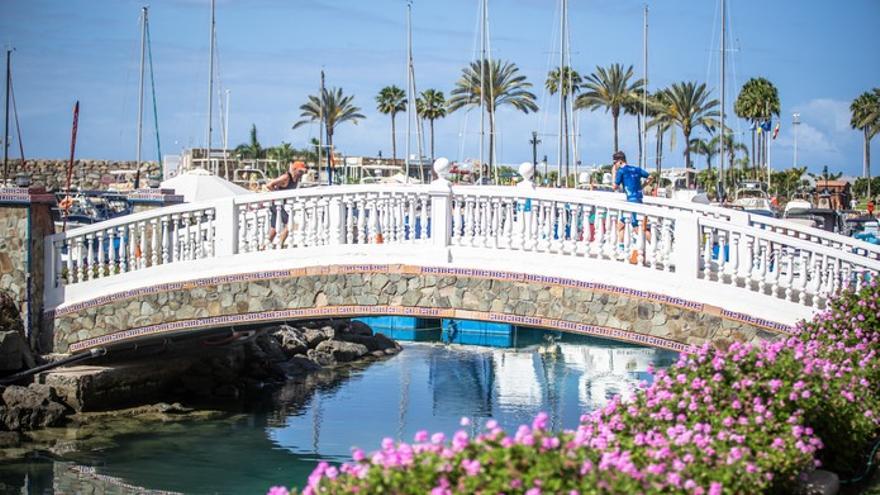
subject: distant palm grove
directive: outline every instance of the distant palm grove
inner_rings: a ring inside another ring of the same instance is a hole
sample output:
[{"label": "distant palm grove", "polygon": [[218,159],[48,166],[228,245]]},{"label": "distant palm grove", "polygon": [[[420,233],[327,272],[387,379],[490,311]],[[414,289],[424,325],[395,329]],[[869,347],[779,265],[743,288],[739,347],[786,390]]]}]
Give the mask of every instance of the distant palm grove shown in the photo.
[{"label": "distant palm grove", "polygon": [[[556,67],[548,72],[544,86],[548,93],[561,99],[559,107],[552,110],[562,112],[565,125],[562,134],[567,141],[579,131],[569,129],[569,113],[573,111],[603,111],[610,116],[613,132],[613,142],[608,143],[608,155],[591,161],[605,162],[619,147],[619,120],[630,117],[636,119],[638,148],[629,161],[649,167],[647,156],[651,154],[653,167],[658,174],[663,168],[664,148],[674,149],[678,138],[683,145],[682,161],[687,169],[695,169],[695,155],[703,156],[706,166],[702,171],[687,174],[690,183],[695,180],[711,193],[720,184],[737,182],[747,178],[768,178],[769,145],[778,130],[781,105],[778,90],[771,81],[763,77],[751,78],[739,89],[731,113],[749,123],[748,141],[740,142],[730,126],[720,129],[720,103],[706,83],[697,81],[682,81],[649,92],[643,79],[635,77],[633,65],[616,64],[598,66],[586,76],[569,66]],[[508,107],[525,114],[539,111],[533,85],[513,62],[495,59],[474,60],[463,68],[447,97],[440,89],[428,88],[415,95],[415,108],[420,124],[427,123],[428,158],[435,159],[434,122],[460,110],[480,109],[486,117],[487,165],[495,164],[497,153],[497,108]],[[352,95],[345,94],[342,88],[329,88],[309,97],[300,108],[301,118],[293,127],[321,121],[325,124],[324,139],[331,154],[335,151],[333,137],[337,127],[346,123],[356,124],[365,118]],[[852,128],[862,134],[864,142],[863,174],[867,182],[855,190],[871,191],[870,142],[880,129],[880,88],[873,88],[852,101]],[[397,116],[408,109],[408,94],[397,85],[380,88],[375,97],[377,111],[389,117],[392,160],[398,160]],[[318,148],[315,139],[305,150],[295,150],[287,143],[261,152],[254,127],[251,142],[238,148],[252,158],[255,152],[286,159],[292,153],[310,160]],[[569,179],[574,161],[571,143],[559,146],[561,175]],[[780,169],[769,179],[784,189],[793,173]],[[654,138],[654,150],[647,151],[641,130],[644,119],[646,134]],[[723,142],[724,156],[719,156]]]}]

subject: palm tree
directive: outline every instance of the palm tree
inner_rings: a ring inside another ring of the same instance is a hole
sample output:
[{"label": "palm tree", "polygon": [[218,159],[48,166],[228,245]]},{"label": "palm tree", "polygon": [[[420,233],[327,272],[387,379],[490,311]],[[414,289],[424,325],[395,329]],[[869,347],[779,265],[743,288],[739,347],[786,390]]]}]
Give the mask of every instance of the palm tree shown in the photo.
[{"label": "palm tree", "polygon": [[614,152],[618,151],[618,121],[621,108],[637,94],[644,86],[644,82],[641,78],[630,84],[634,73],[632,64],[625,70],[621,64],[613,64],[607,68],[597,67],[595,72],[586,77],[586,81],[583,86],[584,92],[576,99],[576,107],[594,110],[605,107],[606,112],[610,111],[613,120],[614,138]]},{"label": "palm tree", "polygon": [[[309,95],[307,102],[300,106],[302,119],[293,124],[293,130],[308,123],[320,121],[323,117],[328,141],[329,157],[333,156],[333,136],[337,125],[350,121],[356,125],[359,119],[366,119],[360,112],[361,109],[353,104],[353,95],[343,95],[343,88],[324,88],[319,95]],[[328,177],[332,173],[328,167]],[[332,181],[332,176],[327,178]]]},{"label": "palm tree", "polygon": [[545,83],[545,87],[551,95],[555,95],[559,91],[561,96],[564,127],[563,133],[565,140],[564,148],[565,150],[565,174],[566,180],[570,176],[569,167],[570,160],[569,153],[569,134],[568,111],[567,101],[569,96],[578,93],[583,81],[581,76],[575,70],[568,66],[564,66],[553,69],[549,72]]},{"label": "palm tree", "polygon": [[[727,156],[728,164],[728,168],[734,168],[735,159],[738,152],[748,152],[748,148],[745,144],[735,141],[732,134],[728,131],[723,134],[725,152]],[[708,144],[714,151],[720,149],[721,134],[715,134]]]},{"label": "palm tree", "polygon": [[712,147],[710,143],[712,141],[707,141],[701,138],[694,138],[690,140],[688,147],[691,153],[693,153],[706,156],[707,169],[712,170],[712,160],[718,153],[717,147]]},{"label": "palm tree", "polygon": [[421,93],[420,97],[416,101],[417,111],[420,117],[429,121],[430,135],[430,150],[431,160],[433,163],[435,157],[434,138],[434,121],[438,119],[443,118],[447,115],[447,109],[445,97],[443,92],[433,89],[427,89]]},{"label": "palm tree", "polygon": [[[718,100],[710,99],[710,93],[705,83],[687,82],[679,82],[664,90],[668,103],[665,107],[665,119],[681,129],[685,143],[689,143],[692,131],[700,126],[710,133],[718,124],[716,118],[718,114],[717,108],[719,104]],[[691,169],[693,168],[690,158],[690,149],[686,144],[685,149],[685,156],[686,168]],[[688,178],[688,185],[691,185],[691,177],[689,173]]]},{"label": "palm tree", "polygon": [[274,160],[279,164],[277,168],[279,168],[271,171],[270,175],[276,175],[280,171],[277,169],[282,169],[296,157],[298,150],[292,147],[291,143],[281,141],[283,142],[278,146],[272,147],[266,150],[267,157],[268,157]]},{"label": "palm tree", "polygon": [[[537,111],[536,96],[527,89],[532,87],[513,62],[484,59],[472,62],[462,70],[462,74],[451,94],[448,111],[453,112],[459,109],[469,107],[478,107],[482,104],[488,113],[489,121],[489,167],[494,166],[495,112],[498,107],[508,105],[524,113]],[[484,83],[481,83],[481,71],[485,74]]]},{"label": "palm tree", "polygon": [[774,115],[779,117],[780,107],[780,102],[777,88],[767,79],[760,77],[751,79],[744,84],[734,104],[734,111],[738,117],[748,120],[752,125],[752,163],[759,164],[764,163],[766,157],[763,156],[764,144],[767,138],[766,133],[760,133],[756,143],[755,131],[762,123],[770,121]]},{"label": "palm tree", "polygon": [[[658,175],[662,175],[662,167],[663,147],[665,135],[672,127],[672,123],[668,117],[668,111],[669,102],[666,93],[662,90],[656,92],[648,97],[648,112],[646,118],[650,118],[646,127],[656,129],[655,157],[656,171]],[[670,147],[674,147],[675,141],[673,133]]]},{"label": "palm tree", "polygon": [[256,124],[252,124],[249,134],[249,142],[241,144],[235,148],[234,153],[241,159],[259,159],[265,157],[265,152],[258,140]]},{"label": "palm tree", "polygon": [[864,140],[863,163],[863,175],[868,180],[867,197],[871,196],[870,148],[870,141],[880,130],[880,88],[874,88],[872,92],[866,92],[857,97],[852,103],[850,107],[851,113],[851,125],[853,129],[862,130]]},{"label": "palm tree", "polygon": [[396,140],[395,117],[398,112],[405,111],[407,102],[404,91],[398,87],[393,85],[383,88],[376,97],[377,109],[382,113],[391,116],[391,131],[392,153],[393,163],[396,163]]}]

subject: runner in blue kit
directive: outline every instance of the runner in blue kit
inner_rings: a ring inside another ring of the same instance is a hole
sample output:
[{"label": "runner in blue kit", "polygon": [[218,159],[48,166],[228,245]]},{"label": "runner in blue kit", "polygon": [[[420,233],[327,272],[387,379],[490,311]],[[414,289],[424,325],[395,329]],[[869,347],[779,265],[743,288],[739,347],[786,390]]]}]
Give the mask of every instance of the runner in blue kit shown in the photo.
[{"label": "runner in blue kit", "polygon": [[[626,195],[627,202],[642,203],[643,195],[643,187],[649,185],[653,180],[648,172],[644,169],[627,164],[625,153],[618,151],[613,155],[613,165],[616,170],[614,185],[615,190],[622,185],[623,191]],[[622,244],[627,216],[622,214],[619,220],[618,231],[618,242]],[[632,212],[629,219],[633,227],[638,227],[638,221],[636,213]],[[642,179],[648,179],[643,186]]]}]

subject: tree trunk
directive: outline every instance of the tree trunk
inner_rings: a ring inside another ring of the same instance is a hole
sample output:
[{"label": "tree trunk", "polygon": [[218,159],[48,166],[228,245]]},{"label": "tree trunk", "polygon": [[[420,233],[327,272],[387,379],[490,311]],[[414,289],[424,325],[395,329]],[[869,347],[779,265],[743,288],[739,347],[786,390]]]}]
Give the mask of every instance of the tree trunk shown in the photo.
[{"label": "tree trunk", "polygon": [[429,119],[430,135],[430,147],[431,161],[433,165],[433,163],[435,159],[434,142],[434,127],[433,125],[434,119]]},{"label": "tree trunk", "polygon": [[690,171],[692,167],[690,157],[690,148],[687,144],[690,140],[690,132],[683,131],[685,147],[685,159],[686,163],[687,183],[689,189],[692,185],[692,175]]},{"label": "tree trunk", "polygon": [[[756,140],[755,131],[753,128],[751,131],[751,162],[752,166],[755,166],[756,162]],[[745,168],[745,164],[744,167],[742,168]]]},{"label": "tree trunk", "polygon": [[393,160],[392,165],[396,164],[396,133],[395,118],[395,114],[393,111],[391,114],[391,124],[392,158]]},{"label": "tree trunk", "polygon": [[327,132],[328,147],[327,162],[327,166],[328,184],[332,185],[333,181],[332,180],[333,173],[332,169],[333,153],[333,133],[332,128],[328,127]]},{"label": "tree trunk", "polygon": [[613,126],[614,143],[614,148],[613,153],[619,152],[618,141],[618,126],[619,110],[617,111],[612,110]]},{"label": "tree trunk", "polygon": [[488,170],[489,175],[494,177],[494,149],[495,131],[495,127],[493,115],[492,111],[488,112],[489,127],[489,131]]},{"label": "tree trunk", "polygon": [[871,187],[870,153],[870,138],[868,133],[868,129],[866,126],[864,129],[864,174],[867,180],[867,196],[870,200],[872,194]]},{"label": "tree trunk", "polygon": [[569,139],[569,128],[566,98],[563,96],[563,112],[564,124],[565,168],[565,178],[564,187],[569,187],[570,165],[570,157],[569,150],[570,146]]}]

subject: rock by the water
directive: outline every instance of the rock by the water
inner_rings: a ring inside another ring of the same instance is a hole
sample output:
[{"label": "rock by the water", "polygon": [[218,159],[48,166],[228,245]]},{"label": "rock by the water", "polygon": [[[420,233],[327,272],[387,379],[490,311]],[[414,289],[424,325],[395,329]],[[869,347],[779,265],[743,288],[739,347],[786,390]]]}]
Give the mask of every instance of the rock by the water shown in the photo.
[{"label": "rock by the water", "polygon": [[368,353],[368,349],[366,345],[351,342],[332,340],[321,342],[315,349],[316,352],[331,355],[336,363],[350,362]]},{"label": "rock by the water", "polygon": [[2,425],[6,430],[13,431],[29,430],[51,426],[55,426],[61,424],[68,412],[68,408],[64,405],[51,387],[40,384],[32,384],[27,387],[13,385],[6,387],[2,395],[3,405],[0,409],[2,416]]},{"label": "rock by the water", "polygon": [[13,372],[26,368],[33,367],[35,364],[24,336],[19,332],[15,330],[0,331],[0,372]]},{"label": "rock by the water", "polygon": [[315,328],[306,328],[303,332],[303,337],[307,344],[308,348],[313,349],[318,346],[322,342],[335,337],[335,331],[332,327],[328,327],[332,333],[332,335],[328,335],[323,329]]},{"label": "rock by the water", "polygon": [[354,335],[367,336],[372,336],[373,334],[372,328],[366,324],[360,321],[355,320],[351,320],[347,328],[347,333]]},{"label": "rock by the water", "polygon": [[309,343],[305,337],[303,331],[287,325],[282,325],[278,330],[273,333],[273,336],[280,346],[283,352],[287,356],[293,356],[306,353],[309,348]]},{"label": "rock by the water", "polygon": [[803,474],[798,487],[797,493],[801,495],[836,495],[840,489],[840,484],[839,477],[835,473],[828,471],[819,469]]}]

